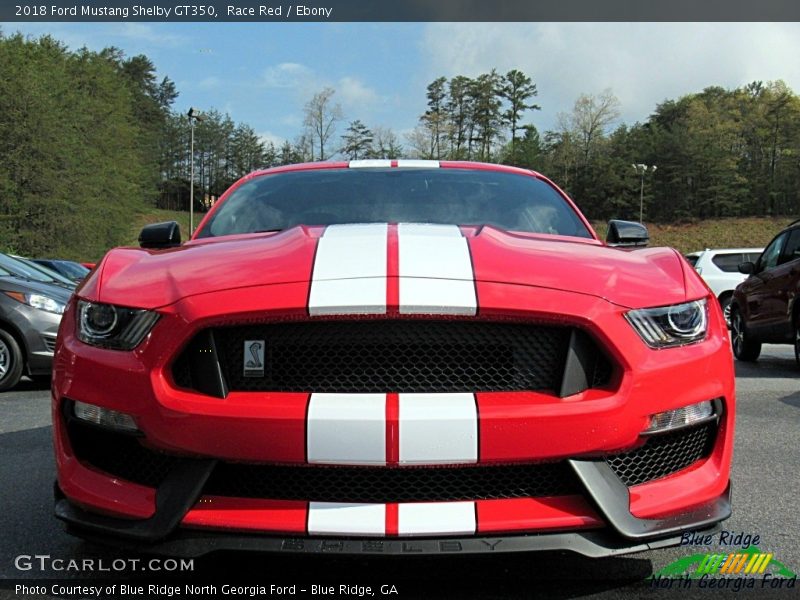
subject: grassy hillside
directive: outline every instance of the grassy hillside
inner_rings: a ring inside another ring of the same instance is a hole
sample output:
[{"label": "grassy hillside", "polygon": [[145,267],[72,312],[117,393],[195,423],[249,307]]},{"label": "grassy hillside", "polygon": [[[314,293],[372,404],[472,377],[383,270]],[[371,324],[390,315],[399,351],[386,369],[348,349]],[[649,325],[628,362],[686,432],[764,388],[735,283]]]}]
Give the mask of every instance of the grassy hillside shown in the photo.
[{"label": "grassy hillside", "polygon": [[[650,233],[652,246],[672,246],[684,253],[710,248],[741,247],[762,247],[771,240],[777,232],[794,219],[788,218],[759,218],[750,217],[724,219],[677,225],[655,224],[646,224]],[[128,244],[137,245],[139,232],[144,225],[163,221],[176,220],[180,224],[183,240],[187,239],[189,234],[189,212],[153,209],[138,215],[132,220]],[[606,232],[606,224],[597,222],[592,224],[603,239]],[[195,226],[201,221],[204,213],[195,213]]]}]

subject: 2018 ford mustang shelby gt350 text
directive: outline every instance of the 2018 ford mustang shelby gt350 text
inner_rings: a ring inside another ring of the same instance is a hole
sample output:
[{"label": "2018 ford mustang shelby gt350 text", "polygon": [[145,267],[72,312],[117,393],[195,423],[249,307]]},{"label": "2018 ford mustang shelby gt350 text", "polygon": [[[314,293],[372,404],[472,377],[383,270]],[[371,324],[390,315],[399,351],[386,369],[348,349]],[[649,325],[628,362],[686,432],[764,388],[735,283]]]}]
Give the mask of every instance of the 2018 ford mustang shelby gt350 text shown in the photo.
[{"label": "2018 ford mustang shelby gt350 text", "polygon": [[111,250],[72,297],[63,318],[55,358],[53,413],[57,466],[56,513],[76,535],[180,555],[194,555],[221,548],[357,553],[484,552],[566,549],[594,557],[676,544],[683,532],[710,529],[730,514],[729,476],[734,426],[734,379],[728,334],[718,303],[693,269],[674,249],[641,247],[647,232],[636,223],[612,222],[604,244],[570,200],[544,176],[520,169],[475,163],[389,160],[305,164],[253,173],[232,186],[202,221],[192,239],[182,244],[174,222],[144,228],[139,247]]}]

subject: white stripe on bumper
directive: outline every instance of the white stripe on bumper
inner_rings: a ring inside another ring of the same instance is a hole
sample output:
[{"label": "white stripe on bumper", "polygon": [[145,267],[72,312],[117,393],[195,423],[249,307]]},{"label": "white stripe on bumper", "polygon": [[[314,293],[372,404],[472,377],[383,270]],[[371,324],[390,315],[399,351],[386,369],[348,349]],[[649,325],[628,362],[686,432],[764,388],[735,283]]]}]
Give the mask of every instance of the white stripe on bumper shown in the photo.
[{"label": "white stripe on bumper", "polygon": [[307,459],[310,464],[343,464],[386,465],[386,394],[312,394],[309,401],[306,443]]},{"label": "white stripe on bumper", "polygon": [[399,504],[398,511],[398,535],[457,534],[474,534],[476,530],[475,502],[442,502],[440,503],[409,503]]},{"label": "white stripe on bumper", "polygon": [[474,395],[466,393],[442,393],[438,394],[399,394],[399,464],[418,465],[478,463],[478,417]]},{"label": "white stripe on bumper", "polygon": [[356,504],[312,502],[309,505],[308,524],[308,534],[338,534],[371,535],[381,536],[385,535],[385,522],[386,506],[382,504]]}]

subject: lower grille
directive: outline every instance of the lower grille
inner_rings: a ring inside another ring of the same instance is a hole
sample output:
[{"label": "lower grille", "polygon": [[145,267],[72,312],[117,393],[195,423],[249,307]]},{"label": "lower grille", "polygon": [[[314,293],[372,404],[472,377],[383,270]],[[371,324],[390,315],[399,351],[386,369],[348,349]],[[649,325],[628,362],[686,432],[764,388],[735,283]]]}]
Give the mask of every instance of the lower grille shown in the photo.
[{"label": "lower grille", "polygon": [[607,456],[606,460],[612,469],[628,487],[654,480],[682,470],[697,461],[710,455],[716,438],[717,424],[712,422],[700,426],[668,434],[663,434],[650,437],[641,447],[625,453]]},{"label": "lower grille", "polygon": [[579,493],[579,487],[571,470],[564,462],[529,465],[441,467],[298,467],[222,464],[217,467],[208,481],[204,492],[212,495],[326,502],[380,503],[473,500],[555,496]]}]

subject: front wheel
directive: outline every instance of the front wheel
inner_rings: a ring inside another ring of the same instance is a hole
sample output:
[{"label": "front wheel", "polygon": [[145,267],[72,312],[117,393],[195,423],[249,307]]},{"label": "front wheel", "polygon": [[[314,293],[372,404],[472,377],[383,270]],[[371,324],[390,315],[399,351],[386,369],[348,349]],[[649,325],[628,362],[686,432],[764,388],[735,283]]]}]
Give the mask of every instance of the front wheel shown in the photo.
[{"label": "front wheel", "polygon": [[[738,360],[750,362],[756,361],[760,354],[762,343],[750,340],[748,335],[746,334],[744,320],[738,310],[733,309],[731,313],[731,338],[733,353]],[[798,351],[798,347],[796,342],[795,347],[796,354]]]},{"label": "front wheel", "polygon": [[796,320],[794,327],[794,348],[795,358],[798,365],[800,365],[800,320]]},{"label": "front wheel", "polygon": [[730,330],[731,324],[731,314],[732,296],[729,292],[719,299],[719,301],[725,320],[727,326]]},{"label": "front wheel", "polygon": [[8,390],[14,387],[19,381],[23,372],[23,356],[19,346],[14,337],[4,330],[0,329],[0,391]]}]

